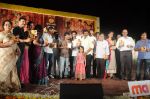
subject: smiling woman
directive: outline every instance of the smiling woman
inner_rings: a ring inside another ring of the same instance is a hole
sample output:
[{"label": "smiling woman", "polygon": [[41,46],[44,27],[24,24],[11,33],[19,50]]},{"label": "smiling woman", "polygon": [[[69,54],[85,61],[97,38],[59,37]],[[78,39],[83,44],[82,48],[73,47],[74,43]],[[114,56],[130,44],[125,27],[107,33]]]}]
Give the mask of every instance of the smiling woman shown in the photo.
[{"label": "smiling woman", "polygon": [[0,82],[0,93],[5,92],[19,91],[20,87],[20,85],[19,78],[18,78],[16,65],[17,57],[16,51],[19,50],[17,45],[13,43],[15,42],[9,38],[11,34],[10,35],[11,31],[12,25],[10,21],[6,20],[7,21],[4,21],[2,26],[4,31],[0,32],[0,79],[1,77]]}]

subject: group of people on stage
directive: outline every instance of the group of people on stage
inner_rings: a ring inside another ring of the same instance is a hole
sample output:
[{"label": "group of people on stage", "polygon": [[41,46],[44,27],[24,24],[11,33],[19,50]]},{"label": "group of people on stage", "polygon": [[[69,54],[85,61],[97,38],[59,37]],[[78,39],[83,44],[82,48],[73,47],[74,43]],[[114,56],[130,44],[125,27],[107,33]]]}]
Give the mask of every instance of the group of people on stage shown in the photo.
[{"label": "group of people on stage", "polygon": [[42,85],[47,85],[49,78],[72,78],[78,80],[82,80],[92,78],[92,77],[101,79],[108,78],[114,78],[114,76],[117,72],[119,78],[126,80],[131,80],[132,60],[132,50],[138,51],[138,59],[136,68],[136,79],[139,80],[141,79],[141,68],[144,63],[144,79],[149,79],[150,75],[149,76],[150,70],[150,41],[147,37],[147,33],[145,32],[141,34],[141,39],[136,44],[132,37],[128,37],[128,30],[123,28],[122,32],[122,36],[120,35],[117,36],[117,39],[114,39],[114,32],[109,32],[107,38],[106,38],[104,33],[96,33],[92,30],[85,30],[81,33],[75,32],[77,31],[65,32],[63,37],[60,37],[58,32],[56,32],[54,26],[46,26],[46,33],[41,25],[34,25],[34,22],[29,21],[26,25],[26,20],[24,17],[20,17],[19,21],[17,26],[12,29],[12,22],[8,20],[5,20],[2,25],[3,29],[0,33],[0,90],[6,91],[13,90],[19,90],[22,85],[30,83]]}]

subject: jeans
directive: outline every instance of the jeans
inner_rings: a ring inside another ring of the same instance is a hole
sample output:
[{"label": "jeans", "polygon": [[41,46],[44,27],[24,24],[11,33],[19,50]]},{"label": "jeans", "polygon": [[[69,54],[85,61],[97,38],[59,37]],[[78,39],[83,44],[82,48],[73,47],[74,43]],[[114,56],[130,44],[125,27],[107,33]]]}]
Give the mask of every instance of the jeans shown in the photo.
[{"label": "jeans", "polygon": [[69,58],[61,57],[60,55],[60,78],[64,77],[63,76],[64,74],[65,77],[69,76]]},{"label": "jeans", "polygon": [[53,72],[55,76],[58,76],[59,74],[59,65],[60,59],[59,58],[61,57],[54,55],[53,58]]},{"label": "jeans", "polygon": [[132,51],[121,51],[120,54],[121,70],[120,73],[122,79],[128,78],[126,79],[130,80],[131,78],[131,71],[132,67],[131,69],[132,65]]},{"label": "jeans", "polygon": [[48,53],[44,52],[44,56],[46,60],[46,64],[47,74],[50,75],[51,75],[52,62],[52,58],[53,54],[52,53]]},{"label": "jeans", "polygon": [[91,55],[86,55],[86,74],[87,78],[91,78],[91,64],[93,56]]},{"label": "jeans", "polygon": [[150,69],[150,59],[138,59],[137,62],[136,74],[136,78],[137,80],[141,80],[141,71],[143,64],[144,66],[144,78],[145,80],[149,79]]}]

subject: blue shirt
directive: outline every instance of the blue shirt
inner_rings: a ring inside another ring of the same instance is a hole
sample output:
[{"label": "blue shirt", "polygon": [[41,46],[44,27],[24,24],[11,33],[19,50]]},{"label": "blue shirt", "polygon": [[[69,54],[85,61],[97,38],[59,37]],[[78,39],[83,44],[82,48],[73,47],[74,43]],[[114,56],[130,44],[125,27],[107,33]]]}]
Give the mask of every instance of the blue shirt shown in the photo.
[{"label": "blue shirt", "polygon": [[[143,47],[150,48],[150,40],[140,40],[136,43],[135,48],[139,48]],[[150,51],[148,52],[143,52],[139,51],[138,54],[138,59],[150,59]]]}]

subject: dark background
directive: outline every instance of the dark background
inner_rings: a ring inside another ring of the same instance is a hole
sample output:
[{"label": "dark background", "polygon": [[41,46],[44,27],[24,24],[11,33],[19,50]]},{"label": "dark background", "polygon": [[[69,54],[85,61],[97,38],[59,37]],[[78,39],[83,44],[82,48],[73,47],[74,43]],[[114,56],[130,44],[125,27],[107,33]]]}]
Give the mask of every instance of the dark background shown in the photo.
[{"label": "dark background", "polygon": [[108,33],[109,31],[113,31],[117,34],[122,32],[120,31],[124,28],[127,28],[129,31],[129,35],[133,37],[134,38],[138,39],[140,33],[144,32],[144,31],[149,33],[150,31],[150,25],[149,20],[150,22],[149,9],[149,1],[139,0],[141,1],[135,0],[137,1],[129,0],[118,0],[120,1],[112,0],[20,0],[16,1],[12,0],[0,0],[0,2],[8,3],[12,4],[21,5],[39,8],[44,8],[54,10],[69,12],[91,15],[95,16],[100,17],[100,28],[101,32]]}]

